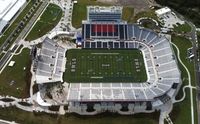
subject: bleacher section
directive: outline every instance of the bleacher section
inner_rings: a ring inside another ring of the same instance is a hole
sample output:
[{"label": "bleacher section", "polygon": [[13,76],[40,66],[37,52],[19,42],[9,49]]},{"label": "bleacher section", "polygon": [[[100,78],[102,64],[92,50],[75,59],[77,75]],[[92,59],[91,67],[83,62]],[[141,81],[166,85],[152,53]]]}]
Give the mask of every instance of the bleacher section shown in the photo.
[{"label": "bleacher section", "polygon": [[36,74],[36,82],[40,84],[41,83],[45,83],[54,82],[63,81],[62,79],[63,73],[65,70],[65,62],[66,64],[65,54],[66,50],[50,39],[48,38],[47,38],[43,41],[42,46],[42,48],[38,50],[38,54],[35,59],[34,62]]},{"label": "bleacher section", "polygon": [[119,23],[113,22],[83,22],[82,27],[82,29],[83,39],[88,40],[97,38],[108,39],[112,39],[127,40],[128,38],[128,33],[127,35],[128,30],[127,28],[127,24],[123,22]]}]

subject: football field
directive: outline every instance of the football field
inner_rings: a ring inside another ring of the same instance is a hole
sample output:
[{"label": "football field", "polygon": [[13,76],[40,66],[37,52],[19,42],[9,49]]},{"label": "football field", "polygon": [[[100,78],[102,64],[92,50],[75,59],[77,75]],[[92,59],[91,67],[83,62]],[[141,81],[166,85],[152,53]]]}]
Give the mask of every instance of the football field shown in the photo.
[{"label": "football field", "polygon": [[76,83],[81,82],[106,82],[137,82],[135,83],[141,82],[145,82],[147,79],[147,77],[144,63],[143,56],[141,51],[136,49],[126,50],[108,50],[86,49],[72,49],[67,51],[67,56],[66,71],[64,75],[64,81],[71,83],[76,82]]}]

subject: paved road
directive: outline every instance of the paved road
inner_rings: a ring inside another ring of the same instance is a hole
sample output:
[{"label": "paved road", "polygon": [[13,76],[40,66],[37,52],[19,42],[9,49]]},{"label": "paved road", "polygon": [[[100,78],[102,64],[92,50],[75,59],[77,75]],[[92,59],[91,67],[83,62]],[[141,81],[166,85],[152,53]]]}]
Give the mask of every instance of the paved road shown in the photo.
[{"label": "paved road", "polygon": [[[36,12],[32,18],[30,20],[22,31],[16,39],[13,44],[14,46],[13,48],[8,50],[5,55],[4,55],[0,61],[0,72],[7,63],[10,58],[11,60],[12,54],[13,53],[15,53],[18,47],[18,45],[19,41],[25,37],[25,36],[29,31],[33,25],[34,23],[40,15],[44,9],[45,9],[48,4],[48,0],[47,0],[43,1],[43,2],[40,7]],[[8,44],[6,41],[5,45]]]}]

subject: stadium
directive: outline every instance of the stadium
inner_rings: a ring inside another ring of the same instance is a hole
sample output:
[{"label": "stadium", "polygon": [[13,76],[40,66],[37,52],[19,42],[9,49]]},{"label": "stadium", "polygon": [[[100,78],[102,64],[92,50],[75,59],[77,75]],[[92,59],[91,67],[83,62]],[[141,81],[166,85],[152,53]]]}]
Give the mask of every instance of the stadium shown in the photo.
[{"label": "stadium", "polygon": [[[111,112],[116,112],[120,114],[132,114],[144,112],[153,112],[171,104],[177,93],[182,83],[181,76],[175,56],[169,40],[165,36],[158,34],[151,30],[140,27],[135,24],[129,24],[121,19],[122,7],[115,6],[111,7],[89,6],[88,8],[88,18],[82,22],[82,34],[81,38],[77,38],[77,45],[78,49],[65,49],[47,37],[40,48],[33,50],[35,63],[36,83],[46,87],[38,92],[37,99],[38,104],[42,106],[61,105],[68,105],[69,112],[74,112],[83,115],[92,115],[108,111]],[[66,85],[62,94],[59,98],[54,94],[50,100],[45,96],[46,88],[49,83],[58,82],[56,81],[65,82]],[[63,63],[66,63],[65,67]]]}]

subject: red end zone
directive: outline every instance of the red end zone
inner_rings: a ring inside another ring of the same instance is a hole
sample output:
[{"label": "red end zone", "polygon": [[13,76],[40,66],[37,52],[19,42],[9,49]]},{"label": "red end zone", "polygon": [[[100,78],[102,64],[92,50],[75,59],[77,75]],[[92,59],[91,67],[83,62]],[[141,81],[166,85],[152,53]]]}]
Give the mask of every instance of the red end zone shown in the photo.
[{"label": "red end zone", "polygon": [[93,24],[92,27],[92,32],[99,33],[108,33],[106,32],[111,33],[117,32],[116,31],[116,29],[114,25],[112,24],[107,24],[109,25],[105,24]]}]

